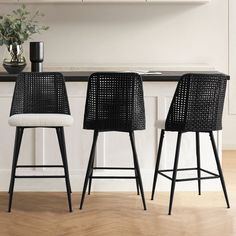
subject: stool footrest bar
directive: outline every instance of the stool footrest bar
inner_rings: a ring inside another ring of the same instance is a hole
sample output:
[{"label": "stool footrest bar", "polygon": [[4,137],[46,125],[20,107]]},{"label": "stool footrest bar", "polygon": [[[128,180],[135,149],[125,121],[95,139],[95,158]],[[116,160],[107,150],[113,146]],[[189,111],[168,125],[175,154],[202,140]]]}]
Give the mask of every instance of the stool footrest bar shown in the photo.
[{"label": "stool footrest bar", "polygon": [[65,178],[65,175],[47,175],[49,176],[41,175],[34,175],[36,176],[28,175],[23,175],[21,176],[15,176],[15,178]]},{"label": "stool footrest bar", "polygon": [[20,165],[16,166],[16,168],[62,168],[65,166],[61,165]]},{"label": "stool footrest bar", "polygon": [[[197,170],[197,168],[181,168],[176,171],[186,171],[193,170]],[[158,170],[161,172],[170,172],[174,170],[172,169],[167,169],[163,170]]]},{"label": "stool footrest bar", "polygon": [[92,176],[88,178],[97,179],[136,179],[136,177],[134,176]]},{"label": "stool footrest bar", "polygon": [[163,174],[162,172],[158,171],[158,173],[164,177],[169,178],[167,179],[172,180],[172,178],[167,175]]},{"label": "stool footrest bar", "polygon": [[102,169],[107,170],[133,170],[136,168],[128,167],[93,167],[94,170],[104,170]]},{"label": "stool footrest bar", "polygon": [[[212,176],[208,176],[197,178],[199,177],[191,178],[186,178],[176,179],[176,182],[190,181],[199,180],[209,179],[220,178],[220,175],[217,174],[207,170],[200,168],[200,170]],[[164,173],[169,172],[173,172],[173,170],[171,169],[167,169],[163,170],[159,170],[158,173],[164,177],[169,178],[167,179],[172,180],[172,177],[169,176]],[[176,172],[181,171],[186,171],[193,170],[197,170],[197,168],[181,168],[176,170],[178,171]]]},{"label": "stool footrest bar", "polygon": [[200,170],[206,173],[219,177],[219,175],[204,169],[200,168]]},{"label": "stool footrest bar", "polygon": [[221,176],[207,176],[209,177],[204,177],[196,178],[198,177],[194,178],[188,178],[180,179],[176,179],[176,182],[191,181],[197,180],[201,179],[199,180],[210,179],[218,178]]}]

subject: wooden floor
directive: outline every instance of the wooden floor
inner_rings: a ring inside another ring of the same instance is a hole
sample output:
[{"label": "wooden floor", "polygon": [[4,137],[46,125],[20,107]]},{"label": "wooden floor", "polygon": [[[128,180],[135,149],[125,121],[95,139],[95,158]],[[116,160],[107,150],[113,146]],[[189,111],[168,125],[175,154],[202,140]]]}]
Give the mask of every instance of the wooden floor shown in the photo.
[{"label": "wooden floor", "polygon": [[224,152],[223,165],[225,177],[231,204],[231,209],[226,208],[222,192],[203,193],[201,197],[194,193],[185,193],[177,192],[175,195],[173,213],[171,217],[167,215],[169,193],[159,193],[155,201],[150,201],[150,193],[146,194],[148,207],[148,211],[142,211],[140,199],[133,193],[94,193],[86,199],[85,205],[85,209],[81,211],[78,208],[80,194],[73,194],[74,204],[74,213],[67,213],[66,196],[64,193],[16,193],[13,205],[13,210],[10,214],[6,212],[8,193],[0,193],[0,236],[62,236],[70,236],[74,235],[79,236],[130,236],[134,235],[157,236],[179,236],[236,236],[236,152],[228,151]]}]

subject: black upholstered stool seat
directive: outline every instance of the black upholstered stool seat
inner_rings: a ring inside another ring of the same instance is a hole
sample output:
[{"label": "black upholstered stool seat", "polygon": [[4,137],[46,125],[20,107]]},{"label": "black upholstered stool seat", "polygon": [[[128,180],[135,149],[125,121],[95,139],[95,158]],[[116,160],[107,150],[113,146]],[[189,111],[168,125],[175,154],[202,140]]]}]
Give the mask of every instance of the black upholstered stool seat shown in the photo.
[{"label": "black upholstered stool seat", "polygon": [[[144,210],[146,207],[142,182],[135,145],[134,134],[134,130],[141,130],[145,129],[145,117],[144,104],[142,80],[138,74],[134,73],[118,73],[107,72],[103,73],[95,73],[91,75],[89,79],[84,118],[84,129],[90,129],[94,130],[93,142],[87,169],[82,196],[80,207],[82,209],[88,183],[89,182],[88,194],[90,194],[92,179],[99,177],[93,175],[93,169],[110,169],[134,170],[134,176],[101,176],[98,178],[125,178],[136,179],[137,191],[139,195],[139,189],[142,196]],[[110,167],[94,167],[95,149],[99,132],[107,132],[109,131],[129,132],[129,134],[133,153],[134,168],[126,167],[128,168]]]},{"label": "black upholstered stool seat", "polygon": [[[161,133],[154,176],[152,192],[152,201],[154,198],[156,184],[158,173],[172,181],[169,208],[169,214],[171,214],[174,193],[175,187],[175,183],[179,181],[187,181],[198,180],[198,188],[199,196],[201,193],[201,179],[207,179],[220,178],[226,201],[228,207],[230,207],[223,175],[215,142],[213,132],[222,129],[222,116],[225,94],[228,76],[221,74],[187,74],[182,76],[182,77],[178,83],[174,96],[171,103],[167,117],[165,121],[161,120],[157,122],[157,128],[161,129]],[[182,134],[188,132],[194,132],[196,135],[196,144],[197,168],[184,168],[178,169],[178,164],[180,147]],[[178,132],[174,165],[173,170],[159,170],[159,167],[165,131]],[[200,156],[200,133],[208,133],[210,137],[211,142],[216,162],[218,173],[214,173],[201,167]],[[196,170],[197,172],[197,178],[177,179],[177,171]],[[202,171],[211,175],[207,177],[201,175]],[[166,173],[173,172],[171,177]]]}]

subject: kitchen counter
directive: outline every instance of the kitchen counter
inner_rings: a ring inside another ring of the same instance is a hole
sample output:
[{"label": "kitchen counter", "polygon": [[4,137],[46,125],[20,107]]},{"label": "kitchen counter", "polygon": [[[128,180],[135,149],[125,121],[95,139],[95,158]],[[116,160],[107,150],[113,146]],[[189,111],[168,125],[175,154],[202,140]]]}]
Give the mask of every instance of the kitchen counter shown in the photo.
[{"label": "kitchen counter", "polygon": [[[213,71],[161,71],[160,70],[161,74],[141,74],[143,81],[150,81],[148,82],[155,81],[161,81],[165,82],[172,81],[178,81],[183,74],[190,73],[219,73],[221,72]],[[71,82],[83,82],[87,81],[89,76],[94,72],[90,71],[64,71],[60,72],[64,75],[66,81]],[[7,72],[0,72],[0,82],[14,82],[16,79],[17,75],[8,74]]]}]

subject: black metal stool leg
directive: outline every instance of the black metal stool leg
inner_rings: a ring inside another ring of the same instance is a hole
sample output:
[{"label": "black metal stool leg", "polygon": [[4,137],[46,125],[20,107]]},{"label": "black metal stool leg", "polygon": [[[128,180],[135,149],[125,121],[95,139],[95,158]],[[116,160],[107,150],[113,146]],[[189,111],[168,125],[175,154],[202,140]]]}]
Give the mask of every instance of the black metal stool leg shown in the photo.
[{"label": "black metal stool leg", "polygon": [[198,192],[200,196],[201,194],[201,172],[200,167],[201,169],[200,156],[200,141],[199,132],[196,132],[196,150],[197,164],[197,168],[198,184]]},{"label": "black metal stool leg", "polygon": [[224,194],[228,209],[229,207],[230,209],[230,205],[229,202],[226,188],[224,179],[223,174],[221,167],[221,166],[217,150],[213,134],[212,130],[211,132],[209,132],[212,145],[215,158],[217,167],[219,173],[222,186],[222,187]]},{"label": "black metal stool leg", "polygon": [[163,128],[161,131],[161,134],[159,144],[157,156],[156,165],[154,175],[153,182],[152,193],[151,200],[155,199],[154,198],[155,191],[157,179],[159,167],[161,156],[162,149],[164,137],[165,131]]},{"label": "black metal stool leg", "polygon": [[137,173],[135,170],[136,181],[137,195],[140,195],[139,187],[139,183],[137,179],[138,178]]},{"label": "black metal stool leg", "polygon": [[172,179],[171,191],[170,196],[169,209],[169,213],[167,214],[171,215],[172,206],[173,202],[174,193],[175,189],[176,178],[177,174],[178,163],[179,157],[180,146],[181,142],[182,132],[178,132],[177,142],[176,149],[174,164]]},{"label": "black metal stool leg", "polygon": [[137,195],[140,195],[139,186],[138,176],[136,168],[134,156],[133,155],[134,167],[134,171],[136,179],[136,185],[137,191]]},{"label": "black metal stool leg", "polygon": [[20,127],[18,127],[16,128],[15,141],[14,147],[13,160],[12,165],[11,178],[9,190],[9,197],[8,212],[11,212],[11,209],[13,197],[14,188],[15,178],[16,168],[18,160],[20,148],[23,134],[24,128]]},{"label": "black metal stool leg", "polygon": [[[93,160],[91,172],[89,176],[89,182],[88,191],[88,195],[90,195],[91,191],[92,182],[93,170],[95,159],[95,157],[93,157]],[[95,154],[95,150],[93,154],[94,156]]]},{"label": "black metal stool leg", "polygon": [[137,154],[135,145],[134,132],[132,131],[133,132],[129,132],[130,138],[133,154],[135,169],[135,170],[137,174],[138,183],[140,188],[140,191],[142,198],[144,210],[148,209],[146,207],[146,205],[144,193],[142,181],[141,174],[139,166]]},{"label": "black metal stool leg", "polygon": [[84,182],[83,190],[81,199],[80,208],[81,209],[82,209],[84,201],[85,196],[88,183],[89,177],[91,173],[92,169],[95,156],[95,154],[94,156],[97,141],[98,135],[98,131],[94,131],[93,142],[90,154],[90,156],[89,160],[86,174]]},{"label": "black metal stool leg", "polygon": [[[65,173],[67,172],[66,177],[68,179],[67,184],[68,184],[70,193],[72,193],[71,185],[70,182],[69,171],[67,158],[66,145],[65,141],[64,128],[62,127],[63,128],[59,128],[57,134],[58,136],[58,134],[61,135],[62,141],[62,145],[61,147],[60,145],[60,141],[59,144],[60,148],[62,147],[62,151],[66,154],[63,156],[62,154],[62,158],[64,159],[62,159],[64,167],[64,169],[65,167],[67,171]],[[58,140],[59,142],[59,139]]]},{"label": "black metal stool leg", "polygon": [[137,195],[140,195],[139,187],[138,176],[136,169],[135,171],[136,181]]},{"label": "black metal stool leg", "polygon": [[67,158],[66,147],[64,133],[64,129],[63,127],[60,127],[56,128],[58,138],[61,154],[63,164],[64,168],[65,175],[65,179],[67,191],[68,203],[69,207],[69,211],[72,212],[71,192],[71,187],[70,183],[69,172]]}]

